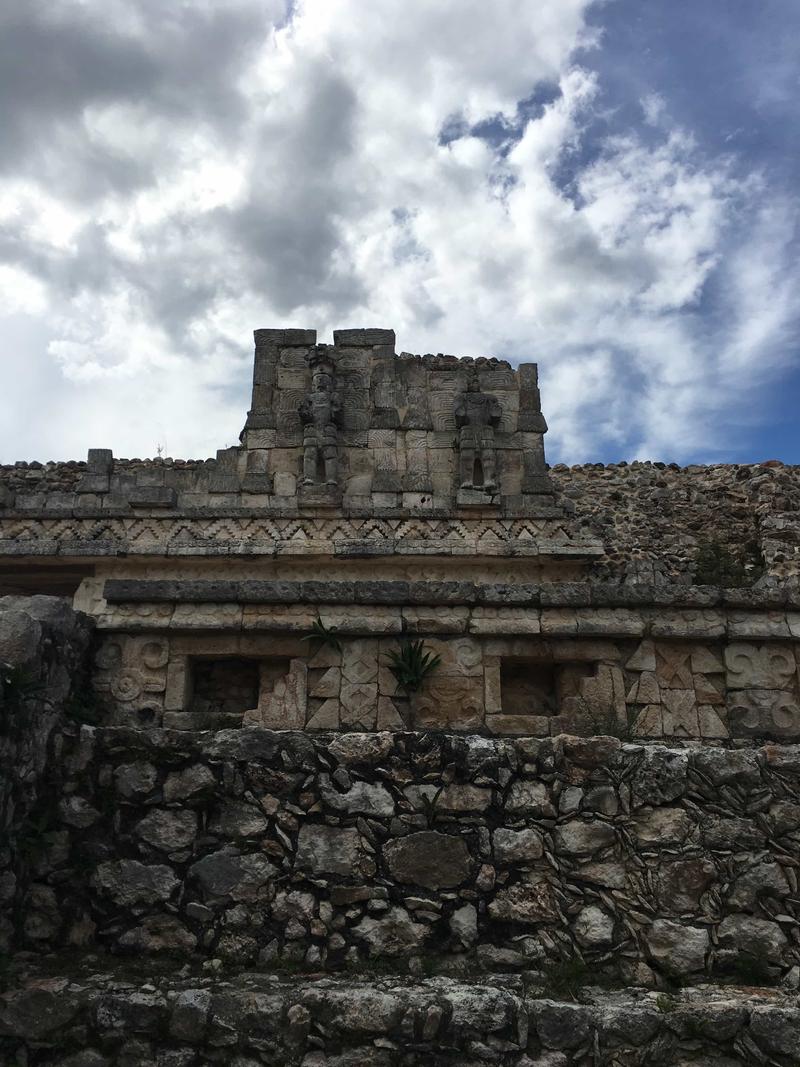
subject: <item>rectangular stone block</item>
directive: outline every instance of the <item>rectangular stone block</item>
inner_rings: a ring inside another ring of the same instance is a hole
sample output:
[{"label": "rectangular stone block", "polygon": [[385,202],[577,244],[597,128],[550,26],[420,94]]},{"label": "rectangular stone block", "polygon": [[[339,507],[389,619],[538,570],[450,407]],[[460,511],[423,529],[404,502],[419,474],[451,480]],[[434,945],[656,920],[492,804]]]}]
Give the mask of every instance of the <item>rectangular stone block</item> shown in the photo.
[{"label": "rectangular stone block", "polygon": [[396,341],[394,330],[377,328],[360,328],[356,329],[342,329],[333,331],[334,347],[359,347],[390,346],[394,348]]},{"label": "rectangular stone block", "polygon": [[154,485],[150,486],[139,486],[130,493],[130,502],[132,506],[141,507],[173,508],[177,506],[177,492],[173,487]]}]

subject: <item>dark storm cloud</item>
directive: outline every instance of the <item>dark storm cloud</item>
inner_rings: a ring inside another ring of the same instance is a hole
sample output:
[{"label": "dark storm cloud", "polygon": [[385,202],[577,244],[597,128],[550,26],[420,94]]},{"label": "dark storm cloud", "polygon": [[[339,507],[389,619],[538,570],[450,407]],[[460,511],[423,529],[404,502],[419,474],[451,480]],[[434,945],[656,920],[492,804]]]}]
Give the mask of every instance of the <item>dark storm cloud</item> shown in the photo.
[{"label": "dark storm cloud", "polygon": [[334,266],[335,253],[342,249],[341,229],[359,209],[358,189],[344,180],[341,171],[352,155],[357,98],[353,89],[336,71],[331,61],[321,60],[309,66],[301,95],[292,103],[293,119],[288,123],[283,115],[263,120],[251,166],[250,183],[246,200],[238,207],[218,213],[217,220],[226,239],[242,252],[244,270],[253,289],[263,294],[280,313],[287,313],[310,298],[334,314],[346,312],[364,298],[365,290],[341,254]]},{"label": "dark storm cloud", "polygon": [[[123,6],[128,19],[104,18],[100,7],[32,1],[0,13],[0,97],[5,103],[5,119],[0,129],[0,171],[28,174],[57,183],[61,194],[87,200],[114,190],[119,192],[152,181],[159,161],[93,145],[84,125],[85,109],[96,105],[128,104],[162,118],[208,123],[219,138],[233,137],[248,109],[236,86],[236,76],[250,53],[261,47],[272,26],[268,4],[234,4],[214,10],[136,0]],[[164,156],[170,155],[173,145],[163,144]]]}]

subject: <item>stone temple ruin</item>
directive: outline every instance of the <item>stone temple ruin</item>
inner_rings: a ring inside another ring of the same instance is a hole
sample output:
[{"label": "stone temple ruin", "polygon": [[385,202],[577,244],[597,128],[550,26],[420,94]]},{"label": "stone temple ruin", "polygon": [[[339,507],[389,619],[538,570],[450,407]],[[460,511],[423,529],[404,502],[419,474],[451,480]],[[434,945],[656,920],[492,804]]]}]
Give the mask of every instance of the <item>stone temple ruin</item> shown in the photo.
[{"label": "stone temple ruin", "polygon": [[252,400],[239,444],[203,461],[117,459],[106,449],[90,449],[87,462],[0,466],[0,941],[11,962],[0,1004],[0,1062],[67,1067],[297,1064],[303,1067],[462,1063],[515,1065],[800,1063],[800,470],[778,463],[681,468],[661,462],[548,468],[536,365],[395,352],[394,332],[381,329],[338,330],[329,346],[308,329],[257,330]]}]

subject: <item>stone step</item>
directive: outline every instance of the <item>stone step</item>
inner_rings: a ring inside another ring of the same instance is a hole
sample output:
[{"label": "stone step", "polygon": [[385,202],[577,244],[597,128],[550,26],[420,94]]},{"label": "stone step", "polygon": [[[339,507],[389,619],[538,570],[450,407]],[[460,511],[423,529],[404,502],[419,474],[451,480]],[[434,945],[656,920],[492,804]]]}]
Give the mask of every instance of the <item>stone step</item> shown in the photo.
[{"label": "stone step", "polygon": [[728,1067],[748,1063],[790,1067],[800,1063],[800,997],[772,989],[700,986],[669,993],[632,988],[613,990],[590,987],[574,990],[568,999],[509,975],[484,976],[474,980],[388,976],[370,972],[337,977],[309,974],[226,973],[196,966],[73,956],[69,958],[16,961],[0,1003],[0,1063],[46,1067],[199,1067],[203,1065],[329,1067],[392,1067],[496,1064],[505,1067],[579,1067],[599,1064]]}]

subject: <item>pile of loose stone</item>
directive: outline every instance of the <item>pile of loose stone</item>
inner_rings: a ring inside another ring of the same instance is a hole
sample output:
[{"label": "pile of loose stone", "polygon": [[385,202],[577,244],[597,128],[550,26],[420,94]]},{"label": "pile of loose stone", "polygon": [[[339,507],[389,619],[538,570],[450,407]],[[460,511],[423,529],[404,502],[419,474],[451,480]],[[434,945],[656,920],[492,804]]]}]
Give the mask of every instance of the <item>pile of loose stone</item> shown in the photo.
[{"label": "pile of loose stone", "polygon": [[800,467],[777,464],[683,466],[647,461],[615,464],[555,465],[550,475],[579,528],[602,538],[606,548],[605,568],[610,572],[656,564],[656,574],[688,577],[694,572],[698,547],[709,542],[725,545],[737,558],[749,546],[762,552],[768,572],[782,578],[800,575],[800,546],[797,542],[796,516],[800,508]]}]

